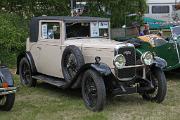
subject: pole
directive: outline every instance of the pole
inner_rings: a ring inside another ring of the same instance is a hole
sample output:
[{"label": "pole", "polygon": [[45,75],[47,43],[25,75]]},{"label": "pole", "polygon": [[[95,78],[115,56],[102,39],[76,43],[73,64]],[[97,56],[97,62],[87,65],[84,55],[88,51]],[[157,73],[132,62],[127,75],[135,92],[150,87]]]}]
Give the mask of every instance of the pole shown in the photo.
[{"label": "pole", "polygon": [[126,26],[127,23],[126,18],[127,20],[126,15],[125,13],[125,39],[126,37],[126,30],[127,24]]},{"label": "pole", "polygon": [[73,18],[74,14],[74,2],[75,1],[71,0],[71,15]]},{"label": "pole", "polygon": [[[126,19],[127,15],[127,13],[126,9],[127,11],[126,6],[125,9],[125,39],[126,37],[127,32],[126,34],[127,21],[127,17]],[[125,6],[127,5],[125,0]]]}]

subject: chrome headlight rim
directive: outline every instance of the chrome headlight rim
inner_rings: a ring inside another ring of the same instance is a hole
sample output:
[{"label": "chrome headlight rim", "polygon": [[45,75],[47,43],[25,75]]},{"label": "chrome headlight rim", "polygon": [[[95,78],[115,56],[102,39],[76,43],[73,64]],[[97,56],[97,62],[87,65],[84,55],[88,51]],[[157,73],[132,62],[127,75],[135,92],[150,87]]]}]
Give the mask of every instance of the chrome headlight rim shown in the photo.
[{"label": "chrome headlight rim", "polygon": [[[114,66],[116,67],[117,69],[122,69],[125,65],[126,64],[126,59],[125,56],[123,54],[119,54],[115,56],[113,61]],[[117,60],[121,59],[120,61]],[[122,63],[121,61],[123,61]],[[121,62],[121,63],[120,62]]]},{"label": "chrome headlight rim", "polygon": [[148,51],[144,53],[143,53],[141,57],[141,62],[146,65],[150,65],[149,66],[153,64],[154,58],[154,56],[152,52]]}]

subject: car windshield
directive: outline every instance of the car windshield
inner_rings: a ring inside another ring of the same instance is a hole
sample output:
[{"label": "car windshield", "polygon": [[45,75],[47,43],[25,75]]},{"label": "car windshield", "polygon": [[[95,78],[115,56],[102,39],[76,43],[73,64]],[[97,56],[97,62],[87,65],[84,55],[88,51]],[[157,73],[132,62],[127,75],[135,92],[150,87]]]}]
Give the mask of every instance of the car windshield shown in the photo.
[{"label": "car windshield", "polygon": [[161,38],[154,38],[153,41],[154,46],[156,47],[161,46],[167,43],[167,41],[165,39]]},{"label": "car windshield", "polygon": [[172,34],[176,36],[180,36],[180,26],[175,26],[177,27],[172,27],[171,30]]},{"label": "car windshield", "polygon": [[66,38],[78,38],[80,39],[85,37],[88,38],[109,38],[109,22],[74,22],[72,23],[66,23]]},{"label": "car windshield", "polygon": [[165,39],[156,35],[144,35],[146,36],[142,36],[138,37],[139,39],[145,42],[151,43],[149,44],[153,47],[156,47],[166,44],[167,42]]}]

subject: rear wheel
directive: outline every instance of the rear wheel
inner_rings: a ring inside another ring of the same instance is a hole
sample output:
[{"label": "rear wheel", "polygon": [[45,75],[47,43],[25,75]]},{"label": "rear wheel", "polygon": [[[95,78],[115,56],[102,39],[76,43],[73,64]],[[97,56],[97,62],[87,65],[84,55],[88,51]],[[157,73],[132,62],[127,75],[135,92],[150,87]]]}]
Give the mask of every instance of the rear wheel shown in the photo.
[{"label": "rear wheel", "polygon": [[148,100],[154,101],[155,102],[160,103],[165,99],[167,88],[166,78],[163,71],[159,68],[154,68],[153,70],[148,72],[147,75],[148,78],[152,83],[154,87],[152,90],[146,91],[142,94],[143,99]]},{"label": "rear wheel", "polygon": [[19,68],[19,72],[21,83],[26,86],[31,87],[35,87],[36,86],[37,80],[33,79],[32,77],[32,73],[29,62],[28,62],[27,58],[24,57],[20,62]]},{"label": "rear wheel", "polygon": [[103,110],[106,100],[106,90],[103,78],[96,72],[92,70],[87,70],[84,74],[82,81],[82,96],[85,104],[87,108],[93,111],[99,111]]},{"label": "rear wheel", "polygon": [[12,108],[14,104],[15,98],[15,94],[7,94],[9,95],[0,96],[0,110],[6,111],[10,111]]}]

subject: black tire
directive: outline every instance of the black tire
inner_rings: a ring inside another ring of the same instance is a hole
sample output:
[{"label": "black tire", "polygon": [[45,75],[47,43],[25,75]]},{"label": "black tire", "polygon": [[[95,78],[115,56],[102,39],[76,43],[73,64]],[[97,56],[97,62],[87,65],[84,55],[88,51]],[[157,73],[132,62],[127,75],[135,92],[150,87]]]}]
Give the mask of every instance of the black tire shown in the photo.
[{"label": "black tire", "polygon": [[152,82],[155,87],[153,90],[147,91],[142,94],[143,99],[150,101],[156,102],[159,103],[163,102],[163,101],[165,98],[167,90],[167,84],[165,75],[163,71],[159,68],[154,68],[148,76],[151,76],[152,80]]},{"label": "black tire", "polygon": [[27,57],[26,59],[25,57],[21,59],[19,66],[19,72],[20,78],[22,85],[30,87],[35,87],[37,83],[37,80],[32,78],[32,71],[29,63],[27,59]]},{"label": "black tire", "polygon": [[87,70],[84,74],[82,81],[82,96],[85,104],[88,109],[95,112],[98,111],[96,112],[103,110],[104,106],[106,102],[106,90],[104,81],[102,77],[103,76],[101,76],[96,72],[92,70]]},{"label": "black tire", "polygon": [[83,55],[82,54],[81,50],[77,47],[73,45],[69,45],[71,46],[67,46],[63,53],[62,58],[61,64],[62,68],[62,70],[64,78],[67,82],[71,82],[81,67],[85,64]]},{"label": "black tire", "polygon": [[[14,104],[14,101],[15,101],[15,93],[14,94],[8,94],[8,95],[3,96],[0,98],[0,101],[4,100],[4,103],[2,105],[0,105],[0,110],[2,110],[2,111],[10,111],[11,110]],[[5,99],[5,100],[4,99]],[[1,103],[1,102],[0,102]]]}]

